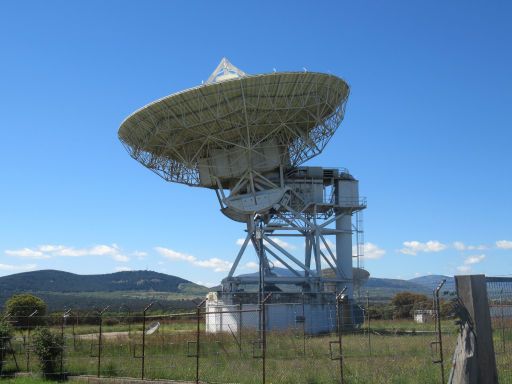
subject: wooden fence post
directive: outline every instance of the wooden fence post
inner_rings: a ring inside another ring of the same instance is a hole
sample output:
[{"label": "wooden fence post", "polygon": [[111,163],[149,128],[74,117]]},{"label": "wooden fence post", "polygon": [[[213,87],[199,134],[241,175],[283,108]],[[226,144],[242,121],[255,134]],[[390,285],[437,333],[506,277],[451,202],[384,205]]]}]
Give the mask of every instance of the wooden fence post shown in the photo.
[{"label": "wooden fence post", "polygon": [[473,323],[473,330],[476,341],[476,367],[477,377],[470,380],[471,383],[486,384],[498,384],[498,379],[492,333],[492,328],[489,308],[485,275],[467,275],[463,276],[455,276],[457,294],[470,316]]}]

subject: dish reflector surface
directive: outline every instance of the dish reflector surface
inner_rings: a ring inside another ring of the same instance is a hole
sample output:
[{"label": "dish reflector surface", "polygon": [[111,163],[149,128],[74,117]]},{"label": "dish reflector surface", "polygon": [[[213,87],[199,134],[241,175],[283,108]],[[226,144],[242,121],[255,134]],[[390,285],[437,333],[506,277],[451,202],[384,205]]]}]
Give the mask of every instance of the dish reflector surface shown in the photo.
[{"label": "dish reflector surface", "polygon": [[147,105],[126,118],[119,130],[119,137],[132,157],[167,180],[192,185],[217,188],[216,180],[234,182],[247,172],[268,172],[281,167],[296,167],[321,152],[342,121],[349,90],[347,83],[340,78],[329,74],[309,72],[288,72],[254,75],[248,75],[223,59],[204,85],[170,95]]}]

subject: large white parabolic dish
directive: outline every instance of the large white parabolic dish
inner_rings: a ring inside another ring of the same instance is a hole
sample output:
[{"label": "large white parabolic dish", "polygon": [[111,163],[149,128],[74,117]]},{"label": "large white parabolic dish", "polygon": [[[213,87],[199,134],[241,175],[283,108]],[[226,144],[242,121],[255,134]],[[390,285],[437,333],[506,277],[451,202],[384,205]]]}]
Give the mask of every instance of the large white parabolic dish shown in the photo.
[{"label": "large white parabolic dish", "polygon": [[170,95],[147,105],[133,113],[123,121],[118,133],[120,139],[132,157],[168,181],[183,183],[190,185],[217,188],[220,182],[225,185],[232,185],[248,172],[268,172],[283,166],[287,168],[297,166],[321,152],[340,124],[344,115],[344,109],[349,93],[349,85],[340,78],[329,74],[309,72],[283,72],[255,75],[247,75],[224,60],[220,63],[228,63],[237,73],[223,76],[221,80],[213,80],[203,85]]}]

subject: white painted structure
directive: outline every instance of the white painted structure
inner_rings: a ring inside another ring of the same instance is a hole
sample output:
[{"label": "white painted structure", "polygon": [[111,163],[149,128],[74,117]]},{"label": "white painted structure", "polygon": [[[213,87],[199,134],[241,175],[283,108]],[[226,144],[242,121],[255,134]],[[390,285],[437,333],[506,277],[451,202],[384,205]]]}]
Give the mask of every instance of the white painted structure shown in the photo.
[{"label": "white painted structure", "polygon": [[[266,304],[266,330],[273,331],[283,331],[297,329],[308,334],[317,334],[333,332],[336,328],[336,308],[334,302],[328,299],[332,297],[331,295],[320,298],[314,296],[306,298],[307,302],[301,303],[300,295],[276,293],[277,302]],[[258,304],[245,303],[242,301],[257,301],[255,294],[239,295],[240,301],[234,295],[223,295],[217,292],[209,292],[206,304],[206,332],[211,333],[225,332],[235,334],[241,330],[259,330],[261,318]],[[291,299],[295,302],[285,302]],[[233,301],[239,302],[235,305]]]},{"label": "white painted structure", "polygon": [[414,321],[417,323],[426,323],[430,322],[434,320],[435,312],[432,310],[415,310],[414,313]]}]

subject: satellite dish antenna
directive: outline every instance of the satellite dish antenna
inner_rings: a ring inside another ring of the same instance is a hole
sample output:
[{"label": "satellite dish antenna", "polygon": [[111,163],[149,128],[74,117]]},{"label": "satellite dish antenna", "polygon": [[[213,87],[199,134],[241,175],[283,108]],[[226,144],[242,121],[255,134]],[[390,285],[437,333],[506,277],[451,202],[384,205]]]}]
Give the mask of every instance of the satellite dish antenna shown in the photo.
[{"label": "satellite dish antenna", "polygon": [[159,328],[160,326],[160,322],[157,321],[152,323],[146,328],[145,333],[147,335],[151,335],[156,332]]},{"label": "satellite dish antenna", "polygon": [[[357,180],[344,169],[301,166],[305,162],[321,153],[342,122],[350,88],[342,78],[333,75],[315,72],[277,72],[249,75],[224,58],[204,84],[159,99],[134,112],[123,121],[118,132],[119,139],[132,157],[167,181],[211,189],[217,194],[221,211],[226,217],[247,225],[247,235],[228,275],[222,282],[223,304],[234,300],[234,292],[241,292],[244,285],[259,284],[261,298],[265,289],[264,279],[268,284],[283,284],[318,295],[326,294],[326,287],[334,286],[337,292],[347,285],[347,296],[352,296],[352,214],[366,208],[364,200],[359,199]],[[260,277],[234,275],[249,243],[253,245],[260,262]],[[298,257],[288,252],[279,240],[279,236],[299,236],[305,241],[304,256]],[[271,270],[272,260],[285,266],[292,276],[276,276]],[[332,278],[322,277],[322,265],[324,261],[335,272]],[[336,236],[335,250],[330,248],[327,236]]]}]

